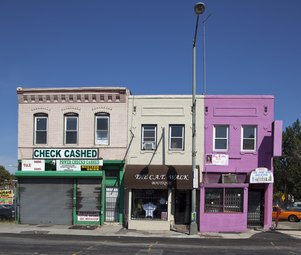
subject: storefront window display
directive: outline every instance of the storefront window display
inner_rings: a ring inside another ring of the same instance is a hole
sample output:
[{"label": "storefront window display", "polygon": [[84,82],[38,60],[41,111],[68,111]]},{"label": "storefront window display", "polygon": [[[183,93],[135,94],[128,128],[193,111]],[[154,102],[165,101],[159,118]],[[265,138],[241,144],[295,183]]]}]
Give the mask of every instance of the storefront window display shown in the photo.
[{"label": "storefront window display", "polygon": [[160,190],[148,189],[144,190],[138,189],[133,189],[132,192],[132,219],[135,220],[135,219],[140,220],[144,219],[155,220],[167,220],[167,212],[168,190]]},{"label": "storefront window display", "polygon": [[208,213],[238,213],[243,212],[243,189],[241,188],[206,188],[205,191],[205,212]]}]

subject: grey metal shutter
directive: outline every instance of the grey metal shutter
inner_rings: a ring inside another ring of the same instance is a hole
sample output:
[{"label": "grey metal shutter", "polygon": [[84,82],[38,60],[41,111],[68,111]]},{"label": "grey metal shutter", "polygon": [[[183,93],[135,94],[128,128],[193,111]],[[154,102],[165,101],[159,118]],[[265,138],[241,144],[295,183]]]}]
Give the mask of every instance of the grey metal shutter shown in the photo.
[{"label": "grey metal shutter", "polygon": [[101,179],[89,178],[78,178],[77,181],[77,203],[76,207],[78,212],[95,212],[99,213],[101,209]]},{"label": "grey metal shutter", "polygon": [[22,178],[19,179],[20,199],[20,222],[27,224],[72,224],[72,213],[73,205],[72,207],[73,189],[73,179],[59,178]]}]

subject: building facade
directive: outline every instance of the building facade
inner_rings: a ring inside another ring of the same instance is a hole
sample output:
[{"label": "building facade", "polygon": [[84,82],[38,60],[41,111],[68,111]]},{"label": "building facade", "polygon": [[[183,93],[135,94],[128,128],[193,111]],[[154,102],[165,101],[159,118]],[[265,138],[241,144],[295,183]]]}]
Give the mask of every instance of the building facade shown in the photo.
[{"label": "building facade", "polygon": [[[191,208],[191,193],[193,180],[192,171],[192,149],[191,145],[192,139],[192,133],[191,108],[192,100],[191,96],[167,96],[129,96],[129,124],[128,128],[129,149],[127,153],[124,181],[125,191],[125,223],[129,229],[150,230],[169,230],[178,226],[188,226],[190,222]],[[196,183],[200,183],[200,179],[203,162],[203,134],[197,132],[196,136],[197,158],[196,163],[198,175]],[[198,95],[196,104],[197,112],[196,130],[203,130],[203,97]]]},{"label": "building facade", "polygon": [[246,231],[248,227],[260,226],[267,230],[271,227],[272,219],[273,184],[273,157],[281,155],[282,123],[274,120],[274,96],[206,96],[204,110],[205,122],[204,129],[205,145],[203,178],[200,189],[200,221],[199,226],[201,232],[237,231],[236,232]]},{"label": "building facade", "polygon": [[176,95],[131,96],[128,89],[121,87],[86,87],[84,88],[18,88],[18,152],[19,168],[16,174],[18,181],[17,193],[18,217],[20,223],[31,224],[78,224],[97,225],[112,222],[123,224],[130,229],[145,230],[187,230],[191,220],[191,195],[193,187],[197,185],[197,221],[200,232],[246,231],[248,227],[262,227],[269,230],[272,222],[273,182],[273,157],[281,155],[282,122],[274,120],[274,96],[196,96],[196,168],[194,177],[192,169],[192,96]]},{"label": "building facade", "polygon": [[19,223],[36,224],[102,224],[106,222],[123,222],[123,187],[124,161],[128,144],[127,137],[127,115],[129,91],[125,88],[85,87],[87,88],[56,88],[40,89],[18,88],[18,152],[19,168],[16,174],[18,181]]}]

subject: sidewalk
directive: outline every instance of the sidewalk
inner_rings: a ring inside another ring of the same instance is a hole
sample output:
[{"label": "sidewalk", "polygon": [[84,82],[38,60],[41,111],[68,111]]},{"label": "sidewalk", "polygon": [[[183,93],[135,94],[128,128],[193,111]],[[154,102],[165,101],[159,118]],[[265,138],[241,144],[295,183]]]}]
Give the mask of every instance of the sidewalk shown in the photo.
[{"label": "sidewalk", "polygon": [[[150,237],[173,238],[189,238],[204,239],[208,238],[227,239],[246,239],[251,238],[255,234],[263,232],[263,230],[248,229],[248,231],[243,233],[199,233],[196,235],[188,235],[187,233],[183,233],[172,231],[147,231],[129,230],[118,224],[107,224],[100,226],[80,226],[58,225],[35,225],[23,224],[9,223],[5,222],[0,224],[0,233],[5,234],[9,233],[16,234],[36,234],[59,235],[70,235],[93,236],[114,236],[118,237],[122,236],[127,237]],[[281,229],[280,225],[278,229],[273,230],[293,237],[301,239],[301,230],[289,229]]]}]

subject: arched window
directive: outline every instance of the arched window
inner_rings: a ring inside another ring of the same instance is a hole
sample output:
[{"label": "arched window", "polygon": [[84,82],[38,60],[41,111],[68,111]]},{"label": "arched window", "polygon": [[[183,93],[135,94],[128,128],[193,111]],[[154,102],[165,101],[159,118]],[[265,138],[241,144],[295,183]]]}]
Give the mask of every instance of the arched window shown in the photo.
[{"label": "arched window", "polygon": [[64,144],[77,144],[78,142],[78,114],[74,113],[67,113],[64,115],[65,129],[65,133],[64,137],[65,139]]},{"label": "arched window", "polygon": [[95,114],[95,144],[102,145],[108,145],[109,143],[109,139],[110,119],[110,115],[107,113],[100,112]]},{"label": "arched window", "polygon": [[34,135],[35,133],[34,140],[34,144],[47,144],[48,130],[48,115],[44,113],[36,113],[34,116]]}]

